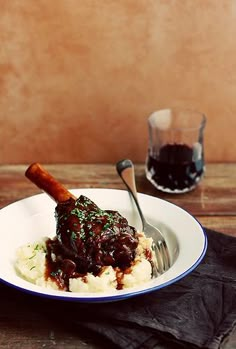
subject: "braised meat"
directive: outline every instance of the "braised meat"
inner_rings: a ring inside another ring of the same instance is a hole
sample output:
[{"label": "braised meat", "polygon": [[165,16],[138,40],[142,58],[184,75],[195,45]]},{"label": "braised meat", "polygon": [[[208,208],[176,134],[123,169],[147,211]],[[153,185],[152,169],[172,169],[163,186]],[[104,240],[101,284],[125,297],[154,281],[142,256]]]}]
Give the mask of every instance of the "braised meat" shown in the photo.
[{"label": "braised meat", "polygon": [[58,203],[55,212],[57,224],[56,229],[56,240],[47,243],[49,250],[61,260],[62,268],[69,269],[70,274],[85,274],[90,271],[96,276],[103,266],[109,266],[117,267],[124,269],[130,266],[135,257],[135,251],[138,245],[138,241],[135,228],[129,226],[127,220],[116,211],[108,210],[101,210],[98,206],[85,196],[81,195],[77,200],[71,199],[61,203]]}]

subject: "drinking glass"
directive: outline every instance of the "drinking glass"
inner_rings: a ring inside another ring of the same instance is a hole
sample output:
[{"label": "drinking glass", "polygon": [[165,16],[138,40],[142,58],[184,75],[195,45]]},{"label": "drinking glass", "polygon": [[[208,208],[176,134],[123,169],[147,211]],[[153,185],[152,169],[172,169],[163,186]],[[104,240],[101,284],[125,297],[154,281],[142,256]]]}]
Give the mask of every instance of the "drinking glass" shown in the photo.
[{"label": "drinking glass", "polygon": [[195,188],[203,176],[205,171],[204,152],[204,131],[206,123],[206,117],[203,113],[191,110],[169,109],[163,109],[152,113],[148,119],[149,141],[148,148],[148,152],[146,160],[146,177],[156,188],[162,191],[172,193],[182,193],[187,192]]}]

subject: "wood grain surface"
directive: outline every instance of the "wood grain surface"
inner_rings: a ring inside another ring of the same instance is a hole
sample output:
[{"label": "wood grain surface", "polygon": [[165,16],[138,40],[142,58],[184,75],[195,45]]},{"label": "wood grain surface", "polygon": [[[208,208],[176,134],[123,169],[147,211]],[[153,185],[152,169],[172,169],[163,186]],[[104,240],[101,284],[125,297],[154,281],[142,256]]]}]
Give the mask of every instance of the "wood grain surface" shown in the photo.
[{"label": "wood grain surface", "polygon": [[[43,315],[43,311],[39,311],[42,303],[37,298],[29,296],[5,285],[0,283],[1,310],[0,315],[0,349],[12,348],[16,349],[20,348],[33,349],[45,348],[90,349],[112,348],[110,344],[97,336],[85,332],[72,329],[68,324],[53,321]],[[180,206],[196,217],[204,226],[236,237],[236,164],[208,164],[205,176],[197,188],[190,193],[174,195],[159,192],[146,180],[144,166],[135,163],[137,191],[162,198]],[[115,164],[93,165],[60,164],[56,165],[44,165],[47,170],[68,188],[108,188],[125,189],[124,185],[116,173]],[[0,208],[21,199],[42,192],[23,176],[28,165],[0,165]],[[234,333],[224,348],[231,349],[236,348],[236,336]]]}]

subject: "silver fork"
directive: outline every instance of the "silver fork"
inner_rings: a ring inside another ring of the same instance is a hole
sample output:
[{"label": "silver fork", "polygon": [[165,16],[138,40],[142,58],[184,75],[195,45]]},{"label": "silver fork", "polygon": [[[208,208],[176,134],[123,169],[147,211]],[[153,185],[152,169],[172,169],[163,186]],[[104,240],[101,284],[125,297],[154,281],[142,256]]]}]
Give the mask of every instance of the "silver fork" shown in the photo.
[{"label": "silver fork", "polygon": [[152,250],[154,251],[158,265],[154,265],[153,276],[157,276],[158,274],[162,274],[169,269],[171,264],[170,260],[170,256],[166,241],[163,235],[159,229],[148,223],[143,214],[140,206],[138,200],[135,179],[134,166],[131,160],[125,159],[117,162],[116,167],[117,171],[133,198],[139,213],[142,223],[142,227],[143,231],[147,237],[151,237],[153,240]]}]

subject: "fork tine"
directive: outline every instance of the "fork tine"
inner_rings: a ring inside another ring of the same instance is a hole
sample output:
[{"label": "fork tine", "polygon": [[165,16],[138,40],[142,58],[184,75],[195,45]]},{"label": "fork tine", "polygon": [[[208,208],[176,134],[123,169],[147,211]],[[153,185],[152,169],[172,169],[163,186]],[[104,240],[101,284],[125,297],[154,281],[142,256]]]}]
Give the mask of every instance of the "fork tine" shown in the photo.
[{"label": "fork tine", "polygon": [[169,269],[171,265],[170,257],[169,253],[169,249],[168,248],[165,239],[163,242],[164,253],[166,258],[166,261],[167,269]]},{"label": "fork tine", "polygon": [[168,250],[165,240],[161,240],[163,241],[159,241],[158,244],[160,248],[161,253],[163,262],[163,267],[164,271],[168,270],[170,267],[170,259]]},{"label": "fork tine", "polygon": [[157,242],[158,243],[153,243],[152,248],[155,253],[156,258],[157,262],[157,267],[159,274],[163,274],[165,269],[164,268],[163,254],[160,247],[159,243]]}]

